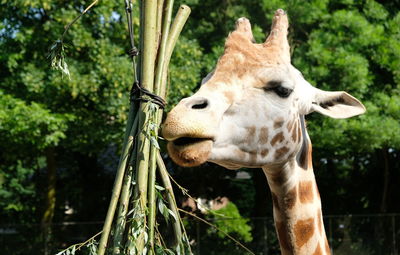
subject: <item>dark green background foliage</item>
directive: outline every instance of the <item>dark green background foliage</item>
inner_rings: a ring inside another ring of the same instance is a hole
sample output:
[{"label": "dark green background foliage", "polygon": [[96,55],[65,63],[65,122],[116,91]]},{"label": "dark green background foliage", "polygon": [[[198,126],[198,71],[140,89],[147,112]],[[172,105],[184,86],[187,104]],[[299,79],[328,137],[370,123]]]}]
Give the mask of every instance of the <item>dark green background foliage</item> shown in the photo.
[{"label": "dark green background foliage", "polygon": [[[46,150],[54,149],[57,174],[55,222],[71,220],[80,221],[103,221],[109,199],[129,104],[129,92],[132,81],[131,61],[127,55],[129,48],[123,1],[102,0],[76,23],[66,35],[66,60],[71,74],[70,78],[50,68],[50,61],[47,57],[49,47],[60,37],[66,25],[88,5],[88,1],[2,0],[0,9],[0,224],[39,224],[46,206]],[[308,126],[313,145],[315,168],[325,214],[386,213],[400,212],[396,188],[400,183],[400,24],[399,1],[384,2],[369,0],[363,1],[341,0],[288,1],[272,0],[257,1],[253,0],[209,1],[188,0],[179,2],[188,4],[192,9],[192,13],[174,52],[170,72],[168,101],[169,109],[183,97],[190,95],[199,87],[201,78],[211,71],[223,49],[224,40],[233,27],[236,19],[245,15],[251,20],[256,40],[261,43],[269,29],[274,10],[281,7],[288,12],[290,20],[290,41],[292,48],[292,62],[311,84],[326,90],[346,90],[361,100],[368,109],[365,115],[346,120],[334,120],[313,114],[308,117]],[[169,162],[171,173],[193,196],[211,198],[226,196],[235,204],[242,217],[271,216],[272,210],[265,178],[259,169],[248,170],[252,179],[244,180],[234,179],[235,173],[210,164],[195,169],[183,169]],[[245,232],[224,229],[244,241],[257,240],[264,230],[257,224],[252,224],[251,239]],[[66,205],[73,209],[73,214],[64,214]],[[213,238],[225,242],[219,235],[215,234]]]}]

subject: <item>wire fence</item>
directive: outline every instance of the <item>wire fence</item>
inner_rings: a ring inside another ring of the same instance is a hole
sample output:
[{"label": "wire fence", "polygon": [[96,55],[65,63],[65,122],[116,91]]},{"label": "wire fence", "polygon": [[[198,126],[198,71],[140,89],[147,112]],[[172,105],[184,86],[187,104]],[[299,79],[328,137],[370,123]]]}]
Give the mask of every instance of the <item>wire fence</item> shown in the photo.
[{"label": "wire fence", "polygon": [[[399,255],[400,245],[400,214],[387,214],[383,215],[333,215],[324,217],[325,228],[330,245],[332,254],[337,255],[359,254],[372,255]],[[49,242],[44,242],[39,224],[26,224],[0,225],[0,255],[31,255],[54,254],[72,244],[83,242],[100,231],[102,227],[102,222],[65,222],[52,224],[52,237]],[[193,253],[197,255],[227,255],[246,254],[246,251],[235,245],[233,241],[226,237],[215,229],[200,222],[191,220],[185,225],[191,241]],[[228,233],[242,243],[256,254],[265,255],[279,254],[279,245],[276,235],[272,218],[250,218],[247,223],[251,230],[251,236],[245,236],[238,228]],[[212,223],[221,227],[226,231],[230,230],[223,225],[235,225],[236,219],[214,219]]]}]

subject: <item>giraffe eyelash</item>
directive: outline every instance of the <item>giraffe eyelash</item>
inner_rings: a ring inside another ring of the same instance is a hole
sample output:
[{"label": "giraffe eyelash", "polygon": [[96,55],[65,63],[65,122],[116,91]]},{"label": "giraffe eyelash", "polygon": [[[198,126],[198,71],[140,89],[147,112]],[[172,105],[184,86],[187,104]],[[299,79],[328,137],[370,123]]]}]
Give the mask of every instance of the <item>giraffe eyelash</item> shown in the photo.
[{"label": "giraffe eyelash", "polygon": [[283,98],[286,98],[290,96],[290,95],[293,91],[293,89],[289,89],[281,86],[279,87],[277,87],[272,90],[279,96]]},{"label": "giraffe eyelash", "polygon": [[265,87],[263,89],[266,91],[274,91],[278,96],[282,98],[286,98],[290,96],[290,95],[293,91],[293,89],[290,89],[282,86],[282,82],[278,81],[269,81]]}]

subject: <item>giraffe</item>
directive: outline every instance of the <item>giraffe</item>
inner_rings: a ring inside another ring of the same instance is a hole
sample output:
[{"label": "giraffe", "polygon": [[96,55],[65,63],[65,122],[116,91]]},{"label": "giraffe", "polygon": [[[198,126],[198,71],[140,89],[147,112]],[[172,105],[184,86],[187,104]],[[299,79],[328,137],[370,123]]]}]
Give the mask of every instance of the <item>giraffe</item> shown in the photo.
[{"label": "giraffe", "polygon": [[261,44],[255,43],[249,19],[243,18],[237,19],[235,30],[226,39],[224,53],[219,59],[214,70],[203,79],[201,87],[193,96],[183,99],[171,110],[163,124],[162,131],[163,137],[169,141],[167,147],[170,157],[178,164],[184,166],[197,166],[207,161],[216,163],[229,169],[248,168],[262,168],[266,176],[272,195],[274,222],[282,254],[331,254],[324,228],[321,206],[321,201],[312,166],[312,148],[305,124],[304,116],[312,112],[316,112],[334,118],[347,118],[365,113],[365,107],[354,97],[343,91],[328,92],[313,87],[291,63],[290,50],[287,38],[288,20],[286,13],[280,9],[275,12],[270,33],[265,42]]}]

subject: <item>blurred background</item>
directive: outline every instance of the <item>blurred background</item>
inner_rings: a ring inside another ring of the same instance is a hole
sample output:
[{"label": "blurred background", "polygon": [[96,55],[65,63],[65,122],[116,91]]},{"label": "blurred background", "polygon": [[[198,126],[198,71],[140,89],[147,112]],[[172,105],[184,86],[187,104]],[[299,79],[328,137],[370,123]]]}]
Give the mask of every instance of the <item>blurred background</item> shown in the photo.
[{"label": "blurred background", "polygon": [[[50,68],[49,48],[62,34],[66,25],[89,5],[90,1],[18,0],[2,0],[0,6],[0,255],[53,254],[71,244],[84,241],[101,230],[110,198],[129,106],[129,93],[132,82],[131,62],[128,56],[129,42],[123,1],[102,0],[76,23],[66,35],[66,60],[71,74],[70,78]],[[312,114],[307,117],[310,136],[313,143],[313,163],[322,200],[325,225],[333,254],[398,254],[400,249],[400,40],[400,1],[346,0],[283,1],[277,0],[202,0],[176,0],[175,7],[182,3],[189,5],[193,10],[175,49],[170,69],[168,110],[182,98],[190,95],[198,89],[202,77],[212,70],[223,50],[224,40],[238,18],[244,16],[250,18],[256,40],[262,42],[269,30],[273,13],[278,8],[286,9],[290,19],[290,39],[293,63],[310,83],[325,90],[346,90],[363,102],[367,109],[367,114],[347,120],[335,120]],[[175,187],[180,205],[212,223],[244,244],[257,254],[278,254],[278,246],[273,224],[270,192],[264,175],[260,169],[243,169],[233,172],[209,163],[197,168],[179,168],[165,155],[170,173],[191,195],[215,213],[207,213]],[[183,215],[195,254],[247,254],[220,232],[190,217]],[[52,227],[51,237],[44,238],[42,233],[44,222]]]}]

